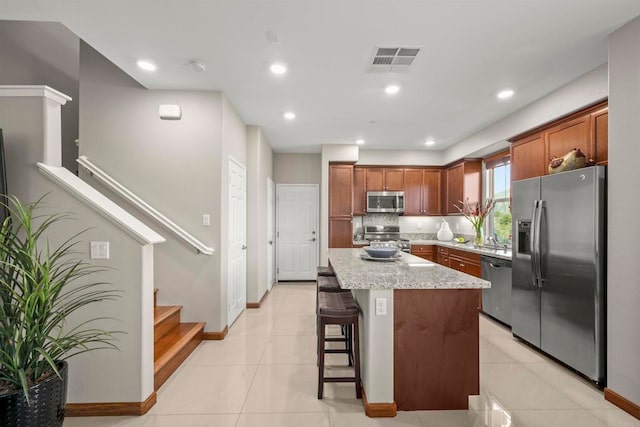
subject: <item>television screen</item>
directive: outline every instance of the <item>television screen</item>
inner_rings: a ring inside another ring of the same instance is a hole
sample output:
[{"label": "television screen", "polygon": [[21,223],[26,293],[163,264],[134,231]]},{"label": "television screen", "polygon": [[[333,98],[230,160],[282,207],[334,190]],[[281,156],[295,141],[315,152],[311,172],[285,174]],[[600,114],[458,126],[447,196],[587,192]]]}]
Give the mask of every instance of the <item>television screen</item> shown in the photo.
[{"label": "television screen", "polygon": [[0,131],[0,203],[0,223],[1,225],[8,216],[8,210],[5,206],[8,202],[6,197],[7,193],[6,177],[5,158],[4,150],[3,133],[1,128]]}]

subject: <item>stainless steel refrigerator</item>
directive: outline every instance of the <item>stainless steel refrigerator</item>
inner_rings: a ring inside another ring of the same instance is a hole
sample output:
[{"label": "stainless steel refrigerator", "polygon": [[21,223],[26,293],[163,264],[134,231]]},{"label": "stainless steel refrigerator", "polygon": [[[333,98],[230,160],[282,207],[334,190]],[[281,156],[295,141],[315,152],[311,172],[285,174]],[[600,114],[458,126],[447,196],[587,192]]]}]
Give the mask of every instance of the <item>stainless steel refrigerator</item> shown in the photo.
[{"label": "stainless steel refrigerator", "polygon": [[605,383],[605,298],[606,234],[605,227],[606,199],[605,166],[595,166],[562,173],[512,182],[513,261],[512,268],[512,333],[600,384]]}]

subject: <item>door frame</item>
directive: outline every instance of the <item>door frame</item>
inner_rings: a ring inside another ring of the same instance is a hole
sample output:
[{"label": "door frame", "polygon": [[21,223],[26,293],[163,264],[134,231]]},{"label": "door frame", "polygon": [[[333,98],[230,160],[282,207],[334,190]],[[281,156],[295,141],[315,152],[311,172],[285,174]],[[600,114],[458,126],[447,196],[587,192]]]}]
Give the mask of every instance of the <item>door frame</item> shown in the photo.
[{"label": "door frame", "polygon": [[279,229],[278,229],[280,213],[279,192],[280,188],[285,187],[312,187],[316,189],[316,206],[315,225],[316,233],[318,237],[316,241],[316,265],[319,265],[320,253],[320,210],[320,184],[276,184],[276,214],[275,221],[276,229],[275,227],[276,237],[276,271],[275,275],[277,283],[279,280],[279,259],[280,255],[278,250],[279,244]]},{"label": "door frame", "polygon": [[[267,215],[267,252],[267,263],[269,259],[269,251],[271,251],[271,266],[267,265],[267,291],[270,291],[277,280],[276,272],[277,260],[277,252],[276,229],[277,224],[276,215],[276,183],[269,177],[267,177],[267,205],[268,209],[272,200],[273,203]],[[271,215],[271,224],[269,224],[269,212]],[[268,241],[272,241],[271,245],[269,245]],[[269,230],[271,230],[271,234],[269,234]]]}]

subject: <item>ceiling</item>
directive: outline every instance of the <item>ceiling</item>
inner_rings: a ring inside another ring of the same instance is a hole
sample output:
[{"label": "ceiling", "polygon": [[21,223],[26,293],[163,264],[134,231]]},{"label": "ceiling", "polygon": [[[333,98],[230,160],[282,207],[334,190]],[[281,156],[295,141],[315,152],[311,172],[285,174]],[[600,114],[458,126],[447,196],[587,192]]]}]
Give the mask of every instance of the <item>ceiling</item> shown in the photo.
[{"label": "ceiling", "polygon": [[[151,0],[17,1],[0,0],[0,19],[59,21],[149,89],[190,89],[223,91],[246,123],[260,126],[276,152],[319,152],[321,144],[350,144],[362,137],[365,149],[443,150],[607,61],[607,35],[640,14],[640,0],[627,0],[269,0]],[[367,66],[376,46],[418,46],[422,48],[408,73],[370,73]],[[151,58],[159,67],[154,73],[142,71],[135,65],[138,58]],[[286,62],[288,73],[277,77],[268,70],[271,62]],[[194,58],[207,64],[206,72],[197,73],[187,65]],[[495,94],[508,87],[516,92],[509,100],[498,100]],[[401,91],[392,97],[384,92],[386,84],[400,84]],[[279,44],[268,41],[267,31],[278,32]],[[291,121],[283,119],[284,111],[294,111],[297,117]],[[423,143],[429,137],[437,142],[428,149]]]}]

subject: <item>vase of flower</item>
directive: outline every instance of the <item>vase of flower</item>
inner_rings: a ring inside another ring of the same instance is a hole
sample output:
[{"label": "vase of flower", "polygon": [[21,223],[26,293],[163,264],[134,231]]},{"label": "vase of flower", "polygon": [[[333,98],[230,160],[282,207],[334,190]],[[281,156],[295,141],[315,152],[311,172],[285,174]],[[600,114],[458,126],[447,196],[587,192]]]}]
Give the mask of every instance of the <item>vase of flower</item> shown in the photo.
[{"label": "vase of flower", "polygon": [[464,202],[460,201],[460,205],[454,205],[471,223],[475,231],[474,246],[481,246],[484,241],[483,233],[484,231],[484,222],[486,218],[495,206],[495,201],[488,199],[483,203],[475,202],[477,203],[470,203],[468,197]]},{"label": "vase of flower", "polygon": [[483,232],[483,222],[477,224],[477,226],[474,226],[475,234],[474,242],[474,246],[478,247],[481,246],[484,241]]}]

